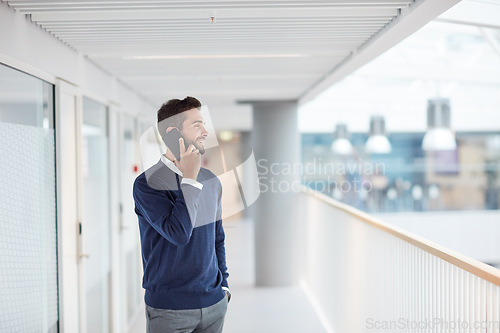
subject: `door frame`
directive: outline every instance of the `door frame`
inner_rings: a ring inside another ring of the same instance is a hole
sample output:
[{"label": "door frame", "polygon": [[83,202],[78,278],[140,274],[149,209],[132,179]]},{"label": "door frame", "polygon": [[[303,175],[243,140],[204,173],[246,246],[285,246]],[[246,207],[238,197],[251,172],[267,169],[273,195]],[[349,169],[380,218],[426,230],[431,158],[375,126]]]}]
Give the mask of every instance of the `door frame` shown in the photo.
[{"label": "door frame", "polygon": [[[82,99],[81,93],[78,87],[68,82],[58,78],[55,83],[55,97],[56,163],[57,199],[58,262],[59,294],[59,328],[62,333],[82,332],[81,310],[82,311],[80,290],[82,281],[80,274],[79,223],[80,219],[79,194],[78,172],[79,166],[77,137],[76,132],[78,128],[77,124],[78,114],[81,113]],[[74,110],[67,110],[64,101],[68,96],[74,99]]]}]

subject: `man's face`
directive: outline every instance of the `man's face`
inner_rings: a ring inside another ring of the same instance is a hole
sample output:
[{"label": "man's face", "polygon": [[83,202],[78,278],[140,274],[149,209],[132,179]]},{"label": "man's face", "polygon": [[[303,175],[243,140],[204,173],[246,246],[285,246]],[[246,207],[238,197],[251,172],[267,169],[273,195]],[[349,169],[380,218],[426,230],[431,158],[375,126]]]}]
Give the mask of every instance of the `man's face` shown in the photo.
[{"label": "man's face", "polygon": [[185,119],[182,125],[182,129],[180,132],[186,142],[188,147],[191,143],[199,150],[201,154],[204,154],[205,152],[204,142],[208,135],[208,133],[205,127],[205,123],[200,111],[195,108],[185,112]]}]

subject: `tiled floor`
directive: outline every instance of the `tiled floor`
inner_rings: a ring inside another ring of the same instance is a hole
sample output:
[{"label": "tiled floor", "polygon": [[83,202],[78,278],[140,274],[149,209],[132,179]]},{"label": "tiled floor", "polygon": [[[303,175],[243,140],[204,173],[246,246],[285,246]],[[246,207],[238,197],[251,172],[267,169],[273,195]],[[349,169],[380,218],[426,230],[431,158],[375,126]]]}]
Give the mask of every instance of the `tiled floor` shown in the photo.
[{"label": "tiled floor", "polygon": [[[253,235],[253,225],[251,220],[243,219],[224,222],[226,237],[226,247],[227,263],[230,275],[229,282],[232,294],[232,299],[228,306],[224,328],[224,333],[300,333],[321,333],[326,332],[301,287],[280,287],[266,288],[254,286]],[[144,315],[139,315],[129,333],[145,333],[145,322]]]}]

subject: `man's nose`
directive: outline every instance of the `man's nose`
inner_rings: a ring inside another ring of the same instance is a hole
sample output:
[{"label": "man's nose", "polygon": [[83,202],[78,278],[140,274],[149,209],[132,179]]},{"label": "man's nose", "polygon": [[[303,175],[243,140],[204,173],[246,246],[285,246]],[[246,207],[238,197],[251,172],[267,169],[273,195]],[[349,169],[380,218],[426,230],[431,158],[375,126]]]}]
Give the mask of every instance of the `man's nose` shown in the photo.
[{"label": "man's nose", "polygon": [[202,135],[203,137],[207,137],[208,136],[208,132],[204,126],[202,126]]}]

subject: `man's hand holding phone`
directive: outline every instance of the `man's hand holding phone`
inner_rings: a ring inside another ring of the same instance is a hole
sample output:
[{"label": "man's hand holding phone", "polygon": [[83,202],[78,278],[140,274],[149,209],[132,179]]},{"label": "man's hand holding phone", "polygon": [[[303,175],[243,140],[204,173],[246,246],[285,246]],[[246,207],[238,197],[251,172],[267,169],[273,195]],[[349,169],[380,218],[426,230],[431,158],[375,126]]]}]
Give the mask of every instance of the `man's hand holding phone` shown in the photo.
[{"label": "man's hand holding phone", "polygon": [[192,144],[185,148],[184,139],[180,137],[179,141],[180,155],[180,160],[177,160],[174,156],[174,163],[183,174],[183,178],[188,178],[196,180],[201,166],[201,155],[197,148]]}]

